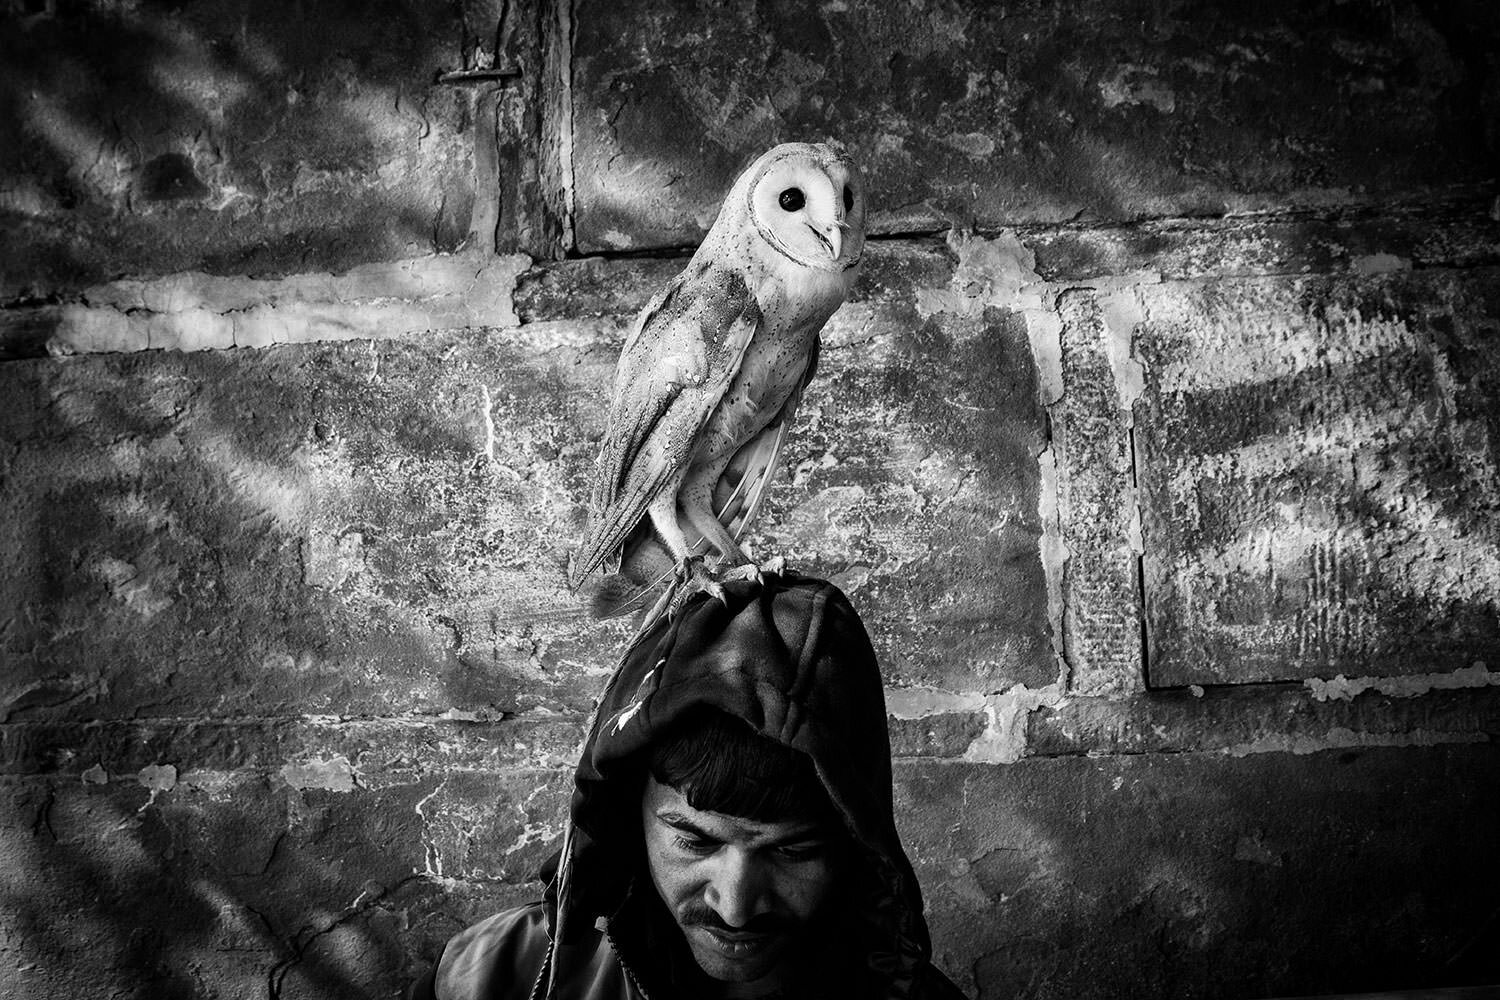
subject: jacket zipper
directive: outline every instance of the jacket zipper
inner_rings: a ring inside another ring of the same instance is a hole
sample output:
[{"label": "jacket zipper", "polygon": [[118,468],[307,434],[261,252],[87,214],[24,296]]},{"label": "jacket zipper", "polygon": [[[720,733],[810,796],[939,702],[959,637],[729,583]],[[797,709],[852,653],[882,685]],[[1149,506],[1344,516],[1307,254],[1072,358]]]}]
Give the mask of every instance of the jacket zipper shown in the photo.
[{"label": "jacket zipper", "polygon": [[551,963],[555,941],[549,936],[548,945],[541,968],[529,994],[528,1000],[541,1000],[542,989],[545,982],[547,988],[547,993],[551,993]]}]

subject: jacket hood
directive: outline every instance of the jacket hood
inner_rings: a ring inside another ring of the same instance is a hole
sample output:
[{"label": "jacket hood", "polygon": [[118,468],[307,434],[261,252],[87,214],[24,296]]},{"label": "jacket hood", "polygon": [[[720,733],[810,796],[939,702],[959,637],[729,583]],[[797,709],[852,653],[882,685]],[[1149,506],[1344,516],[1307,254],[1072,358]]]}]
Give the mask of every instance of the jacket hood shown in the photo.
[{"label": "jacket hood", "polygon": [[807,754],[858,848],[862,873],[851,911],[858,917],[861,952],[889,997],[907,997],[916,968],[928,960],[930,947],[919,887],[896,830],[892,803],[890,754],[882,680],[867,633],[846,595],[825,580],[767,573],[760,582],[729,582],[723,602],[706,593],[694,594],[676,615],[657,622],[634,640],[603,693],[576,773],[570,827],[549,893],[559,943],[620,909],[643,856],[638,822],[644,752],[686,713],[711,706],[746,721],[767,737]]}]

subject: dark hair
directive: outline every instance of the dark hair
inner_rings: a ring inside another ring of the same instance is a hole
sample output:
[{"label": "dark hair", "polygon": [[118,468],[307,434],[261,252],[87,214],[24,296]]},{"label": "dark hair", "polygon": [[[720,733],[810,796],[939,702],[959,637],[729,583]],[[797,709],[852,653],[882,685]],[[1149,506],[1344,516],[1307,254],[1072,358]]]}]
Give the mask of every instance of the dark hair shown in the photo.
[{"label": "dark hair", "polygon": [[697,713],[667,733],[650,751],[648,771],[657,782],[670,786],[683,795],[694,809],[716,812],[760,822],[781,822],[793,819],[814,819],[839,825],[834,808],[809,756],[760,734],[742,720],[714,709]]}]

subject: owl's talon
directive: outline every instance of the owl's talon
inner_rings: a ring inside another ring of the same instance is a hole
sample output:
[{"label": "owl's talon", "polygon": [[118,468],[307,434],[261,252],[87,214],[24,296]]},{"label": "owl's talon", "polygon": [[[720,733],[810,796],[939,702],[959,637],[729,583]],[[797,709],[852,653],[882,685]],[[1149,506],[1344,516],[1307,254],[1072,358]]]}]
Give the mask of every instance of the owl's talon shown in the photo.
[{"label": "owl's talon", "polygon": [[727,605],[727,594],[716,576],[705,564],[702,556],[691,556],[682,560],[677,567],[669,613],[675,614],[693,593],[702,591],[708,593],[722,604]]},{"label": "owl's talon", "polygon": [[731,568],[720,574],[719,579],[726,582],[735,581],[751,581],[759,585],[763,583],[761,567],[752,562],[748,562]]},{"label": "owl's talon", "polygon": [[704,558],[700,555],[690,555],[682,558],[677,562],[674,572],[674,588],[681,588],[708,573],[704,567]]}]

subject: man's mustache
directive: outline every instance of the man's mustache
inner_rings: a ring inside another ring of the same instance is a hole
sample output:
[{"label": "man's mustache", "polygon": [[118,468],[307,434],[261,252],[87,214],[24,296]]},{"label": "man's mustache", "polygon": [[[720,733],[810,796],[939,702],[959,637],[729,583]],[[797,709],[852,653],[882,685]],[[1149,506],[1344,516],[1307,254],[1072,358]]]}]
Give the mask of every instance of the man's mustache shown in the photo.
[{"label": "man's mustache", "polygon": [[772,935],[785,933],[791,929],[791,921],[775,913],[764,913],[754,916],[743,925],[736,927],[727,924],[711,907],[701,902],[691,904],[680,913],[679,923],[684,929],[699,926],[728,934],[747,933]]}]

